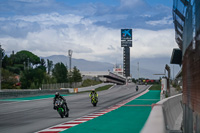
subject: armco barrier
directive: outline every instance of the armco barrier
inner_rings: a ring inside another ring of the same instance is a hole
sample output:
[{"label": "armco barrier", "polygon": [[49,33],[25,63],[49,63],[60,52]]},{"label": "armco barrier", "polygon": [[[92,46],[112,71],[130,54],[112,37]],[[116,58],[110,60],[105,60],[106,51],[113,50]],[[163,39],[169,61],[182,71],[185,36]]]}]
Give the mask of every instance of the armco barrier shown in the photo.
[{"label": "armco barrier", "polygon": [[69,91],[67,90],[54,89],[50,89],[46,90],[48,89],[43,90],[35,89],[29,89],[31,90],[27,89],[28,90],[22,89],[24,90],[4,90],[0,91],[0,99],[11,98],[21,97],[28,96],[36,95],[51,94],[55,94],[55,92],[61,92],[59,93],[64,94],[69,93]]},{"label": "armco barrier", "polygon": [[142,133],[182,133],[181,128],[183,113],[183,109],[181,104],[182,98],[182,94],[178,94],[178,95],[173,96],[162,100],[152,106],[152,110],[146,123],[141,132]]}]

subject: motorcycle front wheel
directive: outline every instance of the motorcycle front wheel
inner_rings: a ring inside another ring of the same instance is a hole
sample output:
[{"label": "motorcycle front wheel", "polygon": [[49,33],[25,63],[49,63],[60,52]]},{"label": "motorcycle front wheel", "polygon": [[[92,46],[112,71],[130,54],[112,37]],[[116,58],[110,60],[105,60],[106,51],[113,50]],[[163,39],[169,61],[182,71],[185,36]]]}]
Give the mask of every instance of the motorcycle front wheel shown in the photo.
[{"label": "motorcycle front wheel", "polygon": [[59,109],[58,112],[59,113],[61,118],[64,118],[64,114],[62,109]]},{"label": "motorcycle front wheel", "polygon": [[67,110],[65,117],[69,117],[69,111]]}]

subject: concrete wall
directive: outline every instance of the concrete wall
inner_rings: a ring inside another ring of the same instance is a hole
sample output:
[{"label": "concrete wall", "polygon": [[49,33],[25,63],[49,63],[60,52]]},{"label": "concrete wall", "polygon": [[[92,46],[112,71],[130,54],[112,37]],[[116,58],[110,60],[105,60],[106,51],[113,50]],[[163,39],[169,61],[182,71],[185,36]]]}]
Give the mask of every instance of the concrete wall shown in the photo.
[{"label": "concrete wall", "polygon": [[181,102],[182,100],[182,94],[178,94],[178,95],[173,96],[162,100],[155,104],[152,108],[152,110],[146,123],[142,130],[142,133],[180,133],[181,131],[181,127],[183,115],[183,110]]},{"label": "concrete wall", "polygon": [[[55,94],[55,92],[60,92],[62,94],[70,93],[74,93],[74,88],[62,88],[60,89],[46,89],[42,90],[36,89],[22,89],[18,90],[20,89],[12,90],[14,89],[5,90],[1,90],[0,93],[0,99],[13,98],[19,97],[30,96],[38,95],[49,94]],[[79,88],[78,87],[78,92],[88,91],[100,87],[107,85],[115,85],[112,83],[101,83],[103,84],[99,84],[94,86]]]},{"label": "concrete wall", "polygon": [[69,90],[64,90],[54,89],[50,89],[46,90],[45,88],[45,90],[33,89],[28,90],[30,89],[24,89],[22,90],[6,90],[0,91],[0,99],[11,98],[21,97],[28,96],[40,95],[47,94],[55,94],[55,92],[61,92],[59,93],[63,94],[69,93]]}]

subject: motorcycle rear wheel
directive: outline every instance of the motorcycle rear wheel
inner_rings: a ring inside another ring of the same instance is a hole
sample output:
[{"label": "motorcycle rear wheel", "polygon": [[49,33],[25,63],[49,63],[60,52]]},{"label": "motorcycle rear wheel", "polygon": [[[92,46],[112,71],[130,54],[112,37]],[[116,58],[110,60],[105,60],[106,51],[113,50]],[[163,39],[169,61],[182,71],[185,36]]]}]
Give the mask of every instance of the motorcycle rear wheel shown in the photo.
[{"label": "motorcycle rear wheel", "polygon": [[64,115],[62,114],[60,114],[61,118],[64,118]]},{"label": "motorcycle rear wheel", "polygon": [[65,117],[69,117],[69,113],[68,110],[65,116]]}]

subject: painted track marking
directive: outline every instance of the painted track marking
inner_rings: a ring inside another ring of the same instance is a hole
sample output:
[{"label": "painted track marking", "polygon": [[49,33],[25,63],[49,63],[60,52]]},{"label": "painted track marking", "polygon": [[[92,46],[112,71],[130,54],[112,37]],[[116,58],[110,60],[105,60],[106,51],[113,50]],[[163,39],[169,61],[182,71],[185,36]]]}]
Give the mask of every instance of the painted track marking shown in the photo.
[{"label": "painted track marking", "polygon": [[137,95],[125,100],[114,105],[105,109],[99,111],[82,117],[76,119],[71,121],[56,125],[40,131],[34,133],[58,133],[68,129],[74,126],[76,126],[80,124],[88,121],[103,115],[119,108],[123,106],[127,103],[135,99],[148,92],[149,91],[148,89],[143,92]]}]

